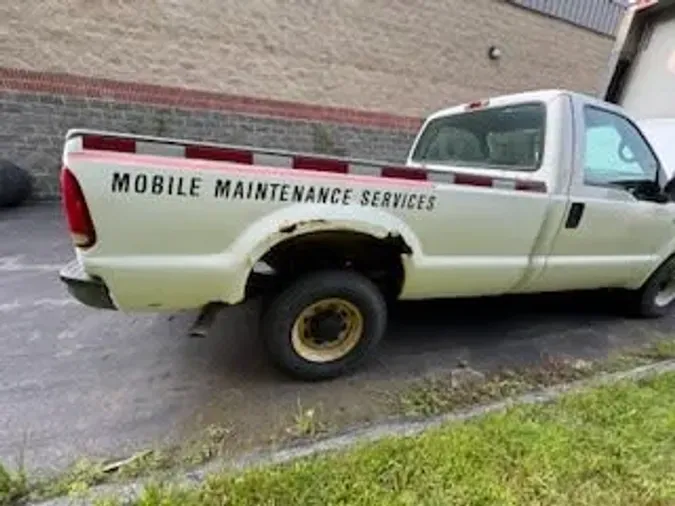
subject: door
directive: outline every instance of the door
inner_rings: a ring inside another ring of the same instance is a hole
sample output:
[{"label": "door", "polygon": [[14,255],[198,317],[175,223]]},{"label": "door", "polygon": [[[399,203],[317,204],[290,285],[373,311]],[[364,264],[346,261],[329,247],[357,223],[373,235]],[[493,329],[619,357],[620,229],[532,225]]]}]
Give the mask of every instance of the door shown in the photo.
[{"label": "door", "polygon": [[535,283],[545,289],[585,289],[626,286],[637,276],[648,271],[656,261],[658,250],[674,236],[675,229],[673,204],[657,203],[654,198],[654,186],[659,168],[658,160],[638,129],[625,117],[611,110],[578,101],[576,115],[583,117],[583,127],[577,136],[576,144],[580,147],[570,191],[567,213],[547,259],[542,276]]},{"label": "door", "polygon": [[[547,215],[550,200],[549,193],[515,191],[515,179],[537,184],[545,182],[548,168],[547,159],[555,159],[555,153],[544,153],[544,139],[549,111],[545,103],[538,101],[489,106],[437,117],[425,127],[414,149],[411,162],[431,170],[430,179],[439,182],[434,212],[423,218],[409,217],[424,254],[414,258],[414,267],[407,278],[403,298],[463,296],[478,296],[505,292],[518,283],[531,267],[530,255]],[[443,185],[447,181],[461,184]],[[493,178],[499,182],[493,186]]]}]

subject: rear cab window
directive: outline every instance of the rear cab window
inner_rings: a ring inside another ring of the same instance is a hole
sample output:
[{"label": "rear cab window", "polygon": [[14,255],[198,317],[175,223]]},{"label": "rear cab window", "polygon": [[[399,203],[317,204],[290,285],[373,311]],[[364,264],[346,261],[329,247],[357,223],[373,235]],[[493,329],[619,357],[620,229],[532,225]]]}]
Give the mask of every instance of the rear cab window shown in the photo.
[{"label": "rear cab window", "polygon": [[439,117],[430,121],[422,132],[410,160],[415,163],[426,164],[473,166],[505,170],[526,171],[536,171],[541,165],[543,157],[546,121],[546,104],[539,102],[528,102],[519,104],[472,110],[462,113]]}]

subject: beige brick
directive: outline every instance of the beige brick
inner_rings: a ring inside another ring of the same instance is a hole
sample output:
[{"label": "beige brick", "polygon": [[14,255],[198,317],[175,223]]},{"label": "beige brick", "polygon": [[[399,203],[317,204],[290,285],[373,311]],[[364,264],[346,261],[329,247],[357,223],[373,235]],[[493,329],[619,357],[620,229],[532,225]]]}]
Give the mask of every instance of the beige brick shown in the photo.
[{"label": "beige brick", "polygon": [[[0,66],[72,73],[123,80],[188,87],[246,95],[383,111],[406,115],[423,115],[434,109],[487,95],[543,87],[560,87],[593,93],[613,45],[611,39],[551,18],[493,0],[29,0],[0,2]],[[487,59],[487,48],[494,43],[504,51],[498,63]]]}]

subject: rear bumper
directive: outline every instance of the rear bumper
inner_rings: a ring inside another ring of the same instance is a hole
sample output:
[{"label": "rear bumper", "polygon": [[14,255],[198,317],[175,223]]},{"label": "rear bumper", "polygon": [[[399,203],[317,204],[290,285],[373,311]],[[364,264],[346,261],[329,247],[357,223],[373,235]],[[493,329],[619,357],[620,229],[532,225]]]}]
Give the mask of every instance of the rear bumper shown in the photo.
[{"label": "rear bumper", "polygon": [[59,274],[61,281],[65,283],[70,294],[81,303],[90,307],[101,309],[117,310],[106,285],[101,279],[90,276],[83,269],[79,261],[74,260],[62,268]]}]

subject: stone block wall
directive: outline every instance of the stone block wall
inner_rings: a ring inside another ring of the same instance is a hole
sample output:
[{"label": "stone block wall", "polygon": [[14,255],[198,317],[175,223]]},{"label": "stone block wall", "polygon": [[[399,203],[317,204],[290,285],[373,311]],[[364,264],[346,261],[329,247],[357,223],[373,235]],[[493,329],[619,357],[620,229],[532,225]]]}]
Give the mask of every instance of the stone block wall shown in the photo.
[{"label": "stone block wall", "polygon": [[34,75],[26,72],[5,72],[5,88],[0,70],[0,158],[5,158],[30,171],[35,181],[35,199],[58,198],[58,177],[65,133],[71,128],[86,128],[234,144],[372,159],[399,163],[403,161],[421,122],[417,119],[336,109],[242,99],[214,94],[200,94],[151,86],[140,87],[133,85],[65,76]]}]

